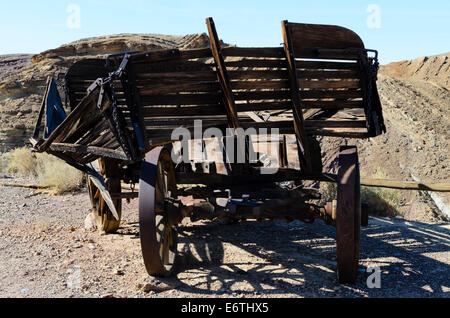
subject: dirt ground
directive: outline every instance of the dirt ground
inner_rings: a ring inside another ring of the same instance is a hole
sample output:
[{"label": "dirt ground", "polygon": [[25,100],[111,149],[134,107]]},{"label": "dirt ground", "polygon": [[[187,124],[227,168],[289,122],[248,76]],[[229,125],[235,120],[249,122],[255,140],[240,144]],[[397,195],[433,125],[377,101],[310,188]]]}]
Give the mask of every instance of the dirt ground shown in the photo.
[{"label": "dirt ground", "polygon": [[[90,202],[86,191],[58,196],[36,193],[29,189],[1,186],[0,194],[0,297],[184,297],[225,297],[248,298],[287,297],[450,297],[450,223],[425,223],[386,218],[372,217],[368,227],[362,228],[360,272],[356,285],[338,285],[336,277],[335,230],[320,221],[310,225],[299,222],[250,222],[232,225],[223,225],[217,222],[185,222],[179,229],[179,254],[176,275],[171,278],[152,280],[146,274],[141,256],[138,225],[137,201],[124,202],[124,212],[122,225],[116,234],[102,235],[95,231],[85,230],[84,220],[90,209]],[[369,288],[367,282],[372,276],[366,269],[372,265],[380,266],[380,288]],[[0,178],[0,182],[20,182],[21,180]]]}]

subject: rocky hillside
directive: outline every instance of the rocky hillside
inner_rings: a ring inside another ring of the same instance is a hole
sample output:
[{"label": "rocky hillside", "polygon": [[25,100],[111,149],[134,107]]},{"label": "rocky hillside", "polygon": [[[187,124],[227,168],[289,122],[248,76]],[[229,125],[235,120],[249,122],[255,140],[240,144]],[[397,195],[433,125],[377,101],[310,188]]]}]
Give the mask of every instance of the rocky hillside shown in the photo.
[{"label": "rocky hillside", "polygon": [[429,82],[450,90],[450,52],[443,54],[429,57],[427,56],[421,58],[391,63],[381,67],[381,72],[386,75],[399,79],[414,80],[420,80]]},{"label": "rocky hillside", "polygon": [[29,136],[39,109],[47,76],[55,76],[66,71],[69,66],[78,60],[85,58],[104,57],[109,54],[131,51],[145,51],[160,48],[197,48],[209,45],[209,40],[206,34],[194,34],[183,36],[177,36],[153,34],[121,34],[108,36],[84,39],[35,55],[8,55],[0,56],[0,152],[22,144]]}]

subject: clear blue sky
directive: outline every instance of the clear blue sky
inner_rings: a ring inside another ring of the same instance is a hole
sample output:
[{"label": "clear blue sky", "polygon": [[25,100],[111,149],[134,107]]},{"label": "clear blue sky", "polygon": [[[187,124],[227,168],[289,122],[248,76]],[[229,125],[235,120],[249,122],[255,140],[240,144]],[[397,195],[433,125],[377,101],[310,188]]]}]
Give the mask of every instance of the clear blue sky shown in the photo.
[{"label": "clear blue sky", "polygon": [[[293,1],[261,0],[257,1],[231,0],[213,1],[194,0],[156,1],[132,0],[96,0],[22,1],[0,0],[0,54],[19,53],[37,53],[81,38],[120,33],[157,33],[181,35],[192,33],[206,32],[205,18],[210,16],[214,18],[219,35],[225,42],[243,46],[278,46],[282,41],[280,22],[285,19],[294,22],[333,24],[347,27],[358,33],[364,41],[367,48],[379,49],[381,63],[443,53],[450,51],[450,0],[442,0],[381,1],[375,0],[324,1],[298,0]],[[75,10],[67,12],[70,4],[75,4],[80,10],[79,28],[73,28]],[[376,4],[380,14],[376,16],[377,10],[367,12],[368,6]],[[72,29],[68,25],[67,20],[72,21]]]}]

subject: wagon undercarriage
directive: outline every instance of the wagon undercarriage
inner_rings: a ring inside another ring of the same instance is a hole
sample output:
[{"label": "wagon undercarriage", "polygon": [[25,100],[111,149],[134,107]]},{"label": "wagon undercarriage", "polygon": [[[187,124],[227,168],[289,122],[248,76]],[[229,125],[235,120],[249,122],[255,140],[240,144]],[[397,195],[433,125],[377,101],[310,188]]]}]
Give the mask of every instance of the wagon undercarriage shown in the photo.
[{"label": "wagon undercarriage", "polygon": [[[320,135],[355,138],[375,137],[385,130],[376,84],[376,51],[367,50],[357,35],[351,31],[340,27],[282,22],[284,46],[273,48],[255,48],[221,47],[213,21],[210,17],[207,22],[211,48],[184,50],[158,50],[141,53],[126,53],[108,57],[107,61],[87,59],[73,65],[66,74],[66,95],[70,112],[65,119],[48,115],[61,113],[61,102],[54,98],[55,82],[50,80],[32,141],[35,150],[51,153],[90,175],[87,185],[100,230],[113,233],[120,226],[121,200],[138,198],[141,247],[147,272],[152,275],[167,275],[172,272],[177,250],[177,226],[186,216],[194,220],[224,218],[231,222],[243,219],[270,219],[301,220],[311,224],[316,218],[336,227],[338,274],[340,283],[354,282],[357,274],[360,226],[367,224],[367,208],[361,205],[359,167],[356,146],[344,146],[338,149],[333,171],[323,171],[320,146],[315,137]],[[319,187],[307,187],[304,180],[337,182],[337,199],[320,205]],[[47,114],[42,137],[40,124],[45,109]],[[123,183],[130,184],[131,190],[122,193]]]}]

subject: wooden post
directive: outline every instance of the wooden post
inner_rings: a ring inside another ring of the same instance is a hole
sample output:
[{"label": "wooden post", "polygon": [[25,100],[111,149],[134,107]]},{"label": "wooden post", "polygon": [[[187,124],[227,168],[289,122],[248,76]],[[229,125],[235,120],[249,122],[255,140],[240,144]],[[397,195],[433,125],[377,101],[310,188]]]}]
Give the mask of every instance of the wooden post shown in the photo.
[{"label": "wooden post", "polygon": [[[298,81],[295,62],[295,59],[292,42],[290,31],[288,25],[288,21],[282,21],[282,29],[284,44],[284,49],[288,65],[289,80],[292,103],[293,111],[295,134],[304,151],[299,151],[300,156],[303,154],[306,166],[307,173],[312,173],[312,161],[307,138],[302,110],[302,103],[300,99]],[[300,164],[303,159],[299,157]]]},{"label": "wooden post", "polygon": [[226,107],[227,115],[228,119],[228,123],[231,128],[236,129],[239,127],[239,123],[237,113],[235,107],[235,103],[230,84],[229,79],[221,51],[220,45],[217,33],[215,27],[214,22],[212,18],[207,18],[206,22],[209,34],[212,53],[214,58],[217,70],[216,72],[218,80],[220,84],[224,97],[223,101]]}]

